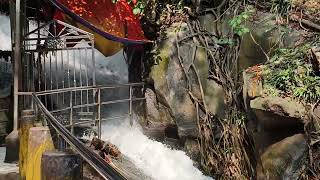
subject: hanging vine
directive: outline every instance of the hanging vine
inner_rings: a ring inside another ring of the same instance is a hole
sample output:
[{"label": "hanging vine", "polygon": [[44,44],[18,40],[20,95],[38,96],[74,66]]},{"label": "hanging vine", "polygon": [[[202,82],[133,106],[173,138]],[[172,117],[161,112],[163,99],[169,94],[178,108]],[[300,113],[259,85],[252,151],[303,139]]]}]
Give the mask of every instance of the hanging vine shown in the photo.
[{"label": "hanging vine", "polygon": [[[242,21],[248,18],[248,15],[241,12],[243,6],[242,1],[230,0],[224,0],[218,5],[210,9],[207,9],[199,13],[212,13],[216,19],[215,22],[215,33],[210,32],[203,28],[200,22],[197,18],[189,19],[188,26],[191,34],[177,41],[179,62],[183,69],[186,69],[183,65],[183,61],[179,53],[179,46],[191,39],[196,46],[193,50],[193,55],[198,48],[204,48],[207,52],[209,64],[209,75],[208,79],[212,80],[222,86],[225,96],[225,103],[228,108],[225,112],[224,117],[218,117],[211,113],[206,106],[204,93],[196,66],[192,63],[187,69],[189,71],[194,71],[198,80],[201,94],[201,99],[193,94],[189,83],[189,93],[195,104],[198,115],[199,143],[201,158],[201,165],[205,172],[214,176],[219,179],[242,178],[248,179],[254,176],[255,172],[250,155],[252,148],[251,142],[246,127],[243,105],[242,94],[242,85],[238,62],[239,53],[241,38],[240,36],[249,31],[242,26]],[[221,21],[227,17],[233,17],[230,22],[231,28],[223,29]],[[186,71],[184,73],[188,82],[188,76]]]}]

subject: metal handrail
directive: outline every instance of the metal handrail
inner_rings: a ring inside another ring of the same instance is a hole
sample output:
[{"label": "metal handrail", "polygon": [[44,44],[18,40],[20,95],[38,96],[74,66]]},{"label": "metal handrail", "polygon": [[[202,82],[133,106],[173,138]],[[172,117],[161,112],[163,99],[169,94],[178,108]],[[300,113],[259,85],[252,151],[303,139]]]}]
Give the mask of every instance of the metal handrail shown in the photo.
[{"label": "metal handrail", "polygon": [[[74,136],[74,126],[84,124],[91,123],[95,123],[98,127],[98,133],[99,139],[101,136],[101,122],[114,118],[126,117],[125,116],[113,117],[106,119],[101,116],[101,109],[103,105],[119,103],[126,102],[130,102],[129,112],[125,115],[128,116],[132,119],[132,102],[135,101],[144,100],[144,97],[133,97],[133,87],[144,86],[143,82],[139,83],[131,83],[114,85],[98,86],[90,86],[76,87],[60,89],[37,92],[31,93],[35,108],[36,112],[41,111],[47,121],[47,123],[53,127],[56,131],[58,135],[62,137],[72,148],[80,154],[82,158],[86,161],[103,177],[107,179],[125,179],[125,177],[113,167],[105,162],[101,157],[92,151],[88,148],[79,140]],[[93,94],[95,98],[94,102],[90,103],[82,104],[78,105],[73,104],[72,95],[70,101],[70,106],[63,109],[57,109],[49,111],[45,105],[41,102],[40,97],[54,94],[73,93],[80,91],[87,91],[89,90],[93,90]],[[112,100],[104,102],[101,99],[101,91],[107,89],[114,89],[117,88],[129,88],[130,93],[128,98],[117,100]],[[96,107],[95,112],[92,111],[93,119],[74,119],[73,115],[77,113],[75,109],[86,107]],[[53,114],[57,112],[61,112],[63,111],[70,111],[69,118],[70,123],[64,125],[59,117],[55,117]]]},{"label": "metal handrail", "polygon": [[[145,84],[142,82],[138,82],[140,83],[127,83],[123,84],[107,85],[102,85],[88,86],[74,87],[58,89],[50,90],[35,92],[37,96],[40,95],[48,95],[61,93],[66,92],[74,91],[89,90],[93,90],[102,89],[100,90],[109,89],[113,89],[117,88],[130,87],[142,86]],[[31,95],[34,93],[32,92],[20,92],[17,94],[22,95]]]},{"label": "metal handrail", "polygon": [[69,132],[69,130],[64,127],[46,108],[37,96],[34,92],[32,96],[36,106],[39,108],[45,117],[47,121],[56,131],[73,149],[79,153],[81,157],[97,171],[103,178],[111,180],[122,180],[126,179],[123,175],[111,166],[104,161],[100,156],[93,152],[89,149],[79,140]]}]

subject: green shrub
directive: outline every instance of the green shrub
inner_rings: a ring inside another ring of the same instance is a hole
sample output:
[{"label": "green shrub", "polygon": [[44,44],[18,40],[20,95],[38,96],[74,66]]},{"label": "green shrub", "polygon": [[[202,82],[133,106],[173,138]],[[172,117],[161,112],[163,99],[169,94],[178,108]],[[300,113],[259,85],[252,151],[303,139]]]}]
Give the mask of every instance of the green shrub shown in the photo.
[{"label": "green shrub", "polygon": [[293,49],[278,49],[276,53],[272,56],[269,62],[267,62],[263,70],[264,84],[269,87],[272,87],[280,91],[283,95],[292,96],[300,100],[311,103],[317,101],[320,97],[320,77],[315,74],[309,61],[308,52],[309,54],[310,45],[306,45]]}]

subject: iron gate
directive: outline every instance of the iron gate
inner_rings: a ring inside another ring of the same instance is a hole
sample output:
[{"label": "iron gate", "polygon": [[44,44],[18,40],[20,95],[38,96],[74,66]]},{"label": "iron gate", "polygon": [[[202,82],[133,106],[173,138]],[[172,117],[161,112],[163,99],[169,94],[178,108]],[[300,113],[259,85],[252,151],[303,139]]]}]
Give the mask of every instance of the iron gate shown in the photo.
[{"label": "iron gate", "polygon": [[[21,82],[23,92],[18,93],[22,96],[22,106],[23,109],[28,109],[33,107],[33,103],[30,94],[32,92],[49,92],[53,90],[78,87],[84,87],[95,86],[95,68],[94,45],[94,36],[87,32],[57,20],[53,20],[48,23],[43,24],[36,28],[32,29],[32,23],[36,24],[30,20],[29,25],[30,32],[25,35],[23,41],[22,71]],[[77,105],[89,104],[94,102],[95,91],[91,90],[83,90],[81,91],[74,91],[69,93],[55,94],[48,94],[41,99],[49,110],[67,108],[70,104]],[[84,114],[93,116],[93,109],[88,107],[80,109]]]}]

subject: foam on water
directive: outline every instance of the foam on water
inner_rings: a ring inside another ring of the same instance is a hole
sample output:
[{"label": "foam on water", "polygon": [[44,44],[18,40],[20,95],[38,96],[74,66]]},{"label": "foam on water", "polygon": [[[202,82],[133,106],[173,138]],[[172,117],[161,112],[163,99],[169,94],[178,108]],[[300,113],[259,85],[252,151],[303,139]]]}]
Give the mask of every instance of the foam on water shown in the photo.
[{"label": "foam on water", "polygon": [[8,16],[0,14],[0,50],[11,50],[11,35],[10,24],[10,20]]},{"label": "foam on water", "polygon": [[19,172],[19,168],[17,164],[15,163],[4,163],[5,156],[6,152],[6,148],[4,147],[0,147],[0,174],[11,173],[15,172],[17,173]]},{"label": "foam on water", "polygon": [[107,125],[103,125],[103,130],[102,139],[106,140],[114,144],[119,148],[122,153],[131,159],[131,161],[147,175],[157,180],[208,180],[212,178],[204,176],[201,171],[194,167],[192,161],[183,151],[177,150],[172,149],[161,143],[150,139],[142,133],[141,127],[136,123],[131,127],[129,121],[125,120],[121,122],[116,122],[107,122]]}]

